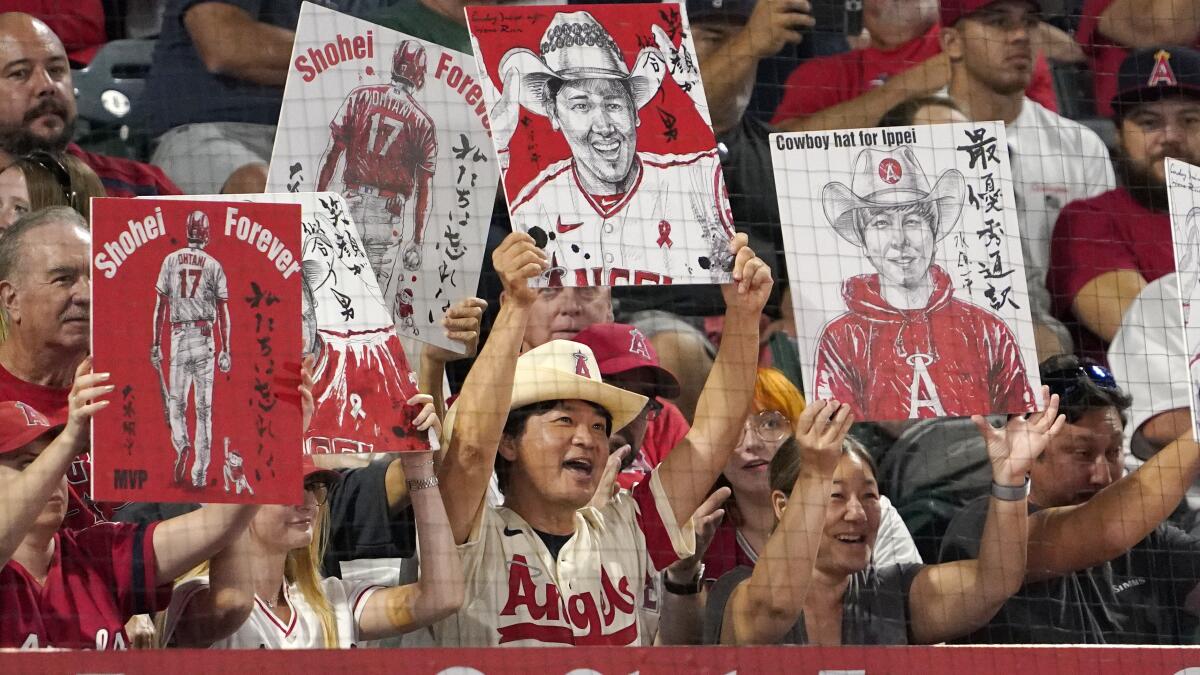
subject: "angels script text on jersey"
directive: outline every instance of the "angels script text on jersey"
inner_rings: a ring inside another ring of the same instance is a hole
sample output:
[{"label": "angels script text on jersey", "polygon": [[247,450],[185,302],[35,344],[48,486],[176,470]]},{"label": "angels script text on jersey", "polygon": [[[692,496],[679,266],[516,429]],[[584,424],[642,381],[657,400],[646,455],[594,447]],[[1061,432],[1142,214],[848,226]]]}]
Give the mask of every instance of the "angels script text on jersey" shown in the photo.
[{"label": "angels script text on jersey", "polygon": [[303,82],[311,82],[322,72],[343,62],[358,59],[370,59],[374,57],[373,42],[373,32],[368,30],[365,37],[360,35],[348,38],[339,33],[334,40],[326,44],[320,49],[308,48],[306,53],[296,57],[294,64],[297,70],[301,73]]},{"label": "angels script text on jersey", "polygon": [[161,208],[156,208],[153,214],[148,216],[141,221],[133,220],[127,221],[127,227],[112,241],[104,243],[102,252],[95,254],[94,264],[97,269],[104,271],[105,278],[113,278],[122,264],[139,248],[149,241],[154,240],[166,232]]},{"label": "angels script text on jersey", "polygon": [[239,217],[237,207],[227,207],[224,232],[226,236],[234,236],[266,254],[268,258],[282,274],[282,278],[286,279],[299,270],[300,265],[291,250],[268,229],[244,216]]}]

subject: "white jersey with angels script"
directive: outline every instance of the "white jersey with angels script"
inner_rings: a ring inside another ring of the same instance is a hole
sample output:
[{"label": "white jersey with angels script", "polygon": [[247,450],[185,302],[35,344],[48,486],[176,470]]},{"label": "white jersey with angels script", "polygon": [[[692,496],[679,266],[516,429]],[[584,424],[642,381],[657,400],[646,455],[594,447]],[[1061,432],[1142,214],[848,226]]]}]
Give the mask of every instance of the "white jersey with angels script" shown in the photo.
[{"label": "white jersey with angels script", "polygon": [[554,559],[532,526],[510,509],[484,504],[480,521],[467,542],[459,547],[467,583],[465,602],[457,613],[431,627],[435,642],[441,646],[491,646],[648,645],[653,637],[649,628],[641,623],[638,610],[646,593],[656,593],[652,580],[659,570],[694,551],[695,536],[691,526],[679,528],[656,472],[629,492],[623,490],[602,509],[587,507],[575,513],[576,531]]},{"label": "white jersey with angels script", "polygon": [[[292,610],[290,620],[285,623],[257,595],[249,617],[231,636],[213,643],[212,648],[233,649],[325,649],[324,633],[319,616],[295,584],[285,585],[284,595]],[[325,578],[321,583],[334,613],[338,632],[338,648],[350,648],[358,639],[358,621],[369,597],[382,587],[368,580],[350,581],[334,578]],[[180,617],[188,604],[197,592],[209,587],[209,577],[199,576],[185,580],[174,588],[163,631],[164,644],[169,644]]]},{"label": "white jersey with angels script", "polygon": [[216,317],[216,303],[228,300],[228,284],[222,265],[202,249],[189,247],[175,251],[164,258],[156,285],[157,292],[169,300],[171,322],[214,321]]},{"label": "white jersey with angels script", "polygon": [[732,220],[716,150],[706,152],[662,155],[638,152],[635,161],[640,174],[632,188],[620,195],[597,196],[586,193],[579,180],[573,158],[551,164],[521,190],[512,207],[513,230],[529,232],[539,243],[544,237],[551,264],[550,285],[572,286],[695,283],[719,280],[724,271],[714,260],[726,255],[732,232]]}]

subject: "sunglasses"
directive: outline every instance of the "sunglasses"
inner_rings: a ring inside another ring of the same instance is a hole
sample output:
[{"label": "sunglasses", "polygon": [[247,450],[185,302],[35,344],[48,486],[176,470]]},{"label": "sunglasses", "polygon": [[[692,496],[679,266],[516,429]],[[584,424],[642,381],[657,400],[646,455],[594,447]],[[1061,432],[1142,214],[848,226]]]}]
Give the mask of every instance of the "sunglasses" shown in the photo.
[{"label": "sunglasses", "polygon": [[33,163],[41,167],[53,176],[67,201],[67,205],[77,210],[77,193],[73,187],[70,174],[60,159],[51,153],[41,150],[37,150],[22,156],[22,159]]},{"label": "sunglasses", "polygon": [[647,421],[653,421],[658,418],[664,407],[664,405],[653,396],[649,396],[643,410],[645,411]]},{"label": "sunglasses", "polygon": [[1109,391],[1119,391],[1119,387],[1112,372],[1106,367],[1094,361],[1085,360],[1078,366],[1053,370],[1042,375],[1042,383],[1049,387],[1051,393],[1059,395],[1061,401],[1066,402],[1072,400],[1075,393],[1089,381],[1096,386]]},{"label": "sunglasses", "polygon": [[329,491],[329,487],[328,483],[320,481],[315,481],[304,484],[304,490],[313,494],[317,507],[322,506],[327,502]]}]

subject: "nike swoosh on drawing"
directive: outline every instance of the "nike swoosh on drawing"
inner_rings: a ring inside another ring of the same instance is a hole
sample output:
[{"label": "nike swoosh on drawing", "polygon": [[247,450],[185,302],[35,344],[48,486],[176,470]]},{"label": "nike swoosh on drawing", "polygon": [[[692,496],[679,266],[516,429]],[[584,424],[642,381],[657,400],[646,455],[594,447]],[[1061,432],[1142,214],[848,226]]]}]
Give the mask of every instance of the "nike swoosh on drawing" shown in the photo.
[{"label": "nike swoosh on drawing", "polygon": [[572,223],[563,223],[560,216],[558,216],[556,227],[557,232],[561,234],[566,234],[582,226],[584,222]]}]

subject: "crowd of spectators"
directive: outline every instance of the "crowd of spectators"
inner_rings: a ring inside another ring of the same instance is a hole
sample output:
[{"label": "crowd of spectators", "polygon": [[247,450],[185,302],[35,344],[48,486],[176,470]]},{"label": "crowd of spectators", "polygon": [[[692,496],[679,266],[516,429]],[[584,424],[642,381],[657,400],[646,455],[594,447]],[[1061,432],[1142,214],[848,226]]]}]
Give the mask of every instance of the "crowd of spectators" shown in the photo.
[{"label": "crowd of spectators", "polygon": [[[444,323],[467,355],[424,347],[417,377],[428,402],[417,422],[441,432],[443,452],[351,459],[305,458],[303,506],[103,504],[89,499],[88,423],[105,409],[113,384],[90,368],[89,198],[263,192],[301,3],[297,0],[10,0],[0,25],[0,648],[479,646],[706,644],[929,644],[934,643],[1193,644],[1200,636],[1200,527],[1189,495],[1199,472],[1163,159],[1200,160],[1200,0],[863,0],[861,12],[822,26],[833,0],[686,0],[734,219],[734,283],[714,288],[530,288],[549,263],[530,235],[510,232],[503,196],[498,195],[479,295],[451,306]],[[1025,417],[856,422],[848,401],[816,400],[801,376],[768,136],[776,132],[988,120],[1005,123],[1045,410]],[[115,155],[81,146],[74,77],[115,40],[154,40],[144,90],[125,123],[152,144]],[[472,51],[461,0],[324,0],[321,4],[453,49]],[[311,414],[311,362],[289,384]]]}]

